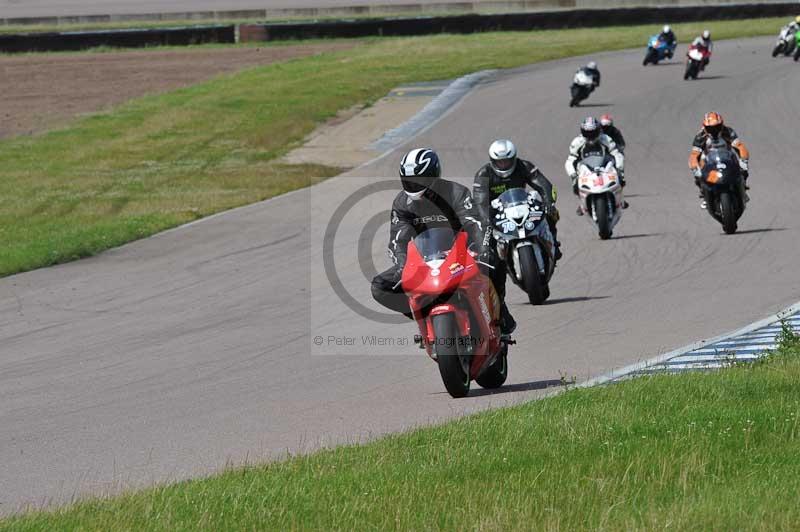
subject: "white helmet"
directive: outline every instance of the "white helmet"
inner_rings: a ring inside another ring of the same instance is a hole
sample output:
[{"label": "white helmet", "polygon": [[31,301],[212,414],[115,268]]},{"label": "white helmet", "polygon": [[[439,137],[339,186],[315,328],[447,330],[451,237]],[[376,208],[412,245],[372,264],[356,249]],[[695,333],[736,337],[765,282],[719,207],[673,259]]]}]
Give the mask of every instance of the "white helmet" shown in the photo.
[{"label": "white helmet", "polygon": [[517,165],[517,150],[514,144],[509,140],[496,140],[491,145],[489,149],[489,155],[492,168],[497,175],[504,178],[508,177],[514,173]]},{"label": "white helmet", "polygon": [[671,32],[671,27],[668,25],[664,25],[663,28],[662,32],[666,34]]},{"label": "white helmet", "polygon": [[704,30],[702,34],[702,38],[705,40],[709,40],[711,38],[711,34],[709,30]]},{"label": "white helmet", "polygon": [[597,70],[597,64],[595,61],[591,61],[587,64],[587,68],[593,70]]}]

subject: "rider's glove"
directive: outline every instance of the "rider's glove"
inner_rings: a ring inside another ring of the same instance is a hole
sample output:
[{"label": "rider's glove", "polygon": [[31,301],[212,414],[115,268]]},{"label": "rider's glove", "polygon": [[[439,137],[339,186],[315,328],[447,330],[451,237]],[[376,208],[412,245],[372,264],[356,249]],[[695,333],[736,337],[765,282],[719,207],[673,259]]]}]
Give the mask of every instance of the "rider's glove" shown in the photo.
[{"label": "rider's glove", "polygon": [[702,176],[702,170],[698,167],[694,168],[692,170],[693,175],[696,180],[701,178]]},{"label": "rider's glove", "polygon": [[747,173],[749,170],[749,161],[745,159],[740,159],[739,162],[740,168],[743,172]]}]

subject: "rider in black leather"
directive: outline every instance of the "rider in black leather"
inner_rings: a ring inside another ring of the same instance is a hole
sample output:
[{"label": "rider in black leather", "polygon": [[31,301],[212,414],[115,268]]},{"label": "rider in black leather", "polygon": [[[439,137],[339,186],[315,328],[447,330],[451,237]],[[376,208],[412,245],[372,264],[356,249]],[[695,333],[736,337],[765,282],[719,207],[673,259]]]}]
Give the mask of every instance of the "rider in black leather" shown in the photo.
[{"label": "rider in black leather", "polygon": [[[560,243],[557,238],[557,223],[559,219],[559,213],[556,206],[557,192],[553,185],[533,163],[518,158],[516,147],[510,140],[497,140],[489,148],[490,162],[479,169],[475,176],[473,188],[473,195],[480,214],[486,225],[493,228],[494,213],[490,203],[508,189],[531,187],[541,195],[546,206],[547,218],[555,244],[555,261],[561,259]],[[499,261],[492,277],[501,300],[505,300],[506,284],[506,266],[504,261]]]},{"label": "rider in black leather", "polygon": [[[416,149],[409,152],[401,162],[400,174],[403,188],[393,202],[390,225],[389,255],[394,263],[392,267],[376,276],[372,282],[372,295],[377,302],[390,309],[412,318],[410,306],[401,285],[402,271],[406,261],[408,243],[425,230],[438,227],[449,227],[456,231],[464,230],[469,234],[470,248],[477,256],[476,260],[486,274],[493,278],[499,262],[492,241],[491,227],[485,225],[476,207],[469,189],[457,183],[440,178],[441,166],[437,154],[429,149]],[[501,332],[508,335],[517,327],[498,289],[501,305]]]},{"label": "rider in black leather", "polygon": [[624,137],[620,129],[615,126],[613,118],[610,114],[605,114],[600,117],[600,122],[602,133],[606,135],[612,139],[616,145],[618,150],[624,153],[626,145]]}]

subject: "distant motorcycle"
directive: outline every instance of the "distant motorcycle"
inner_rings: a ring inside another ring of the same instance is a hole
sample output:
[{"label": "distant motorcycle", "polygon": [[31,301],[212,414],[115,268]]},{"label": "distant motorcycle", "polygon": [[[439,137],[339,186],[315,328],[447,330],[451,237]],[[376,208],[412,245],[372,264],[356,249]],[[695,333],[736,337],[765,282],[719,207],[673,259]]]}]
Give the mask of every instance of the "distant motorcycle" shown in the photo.
[{"label": "distant motorcycle", "polygon": [[701,188],[706,204],[706,208],[710,215],[721,224],[726,234],[733,234],[738,230],[737,223],[743,214],[748,199],[745,189],[738,158],[734,152],[724,142],[709,149],[704,158],[704,165],[702,171]]},{"label": "distant motorcycle", "polygon": [[772,52],[772,57],[776,57],[780,54],[787,56],[791,55],[796,49],[797,40],[795,32],[787,25],[782,28]]},{"label": "distant motorcycle", "polygon": [[498,388],[506,381],[508,370],[507,358],[508,346],[514,342],[500,332],[500,301],[491,280],[481,272],[476,262],[468,251],[467,235],[464,231],[456,233],[450,228],[432,228],[418,235],[408,246],[407,260],[402,273],[402,288],[409,297],[409,303],[420,330],[414,341],[437,363],[446,391],[454,398],[465,397],[469,392],[472,379],[485,388]]},{"label": "distant motorcycle", "polygon": [[621,218],[625,204],[623,192],[613,158],[607,155],[592,155],[578,162],[578,187],[581,212],[589,218],[590,223],[596,225],[600,238],[604,240],[611,238],[614,228]]},{"label": "distant motorcycle", "polygon": [[684,80],[693,79],[697,79],[701,70],[703,70],[704,66],[711,54],[707,48],[691,45],[687,54],[686,65]]},{"label": "distant motorcycle", "polygon": [[651,63],[657,65],[659,61],[666,59],[672,59],[676,45],[672,44],[660,39],[660,35],[653,35],[649,41],[647,51],[643,62],[643,66],[646,66]]},{"label": "distant motorcycle", "polygon": [[575,74],[572,86],[571,87],[571,96],[570,107],[578,106],[581,102],[588,98],[591,93],[593,92],[595,87],[593,78],[585,73],[582,69]]},{"label": "distant motorcycle", "polygon": [[494,232],[499,257],[506,261],[508,274],[514,282],[528,294],[529,302],[534,305],[542,305],[550,295],[549,282],[553,274],[555,265],[555,242],[547,220],[545,203],[538,191],[515,188],[506,191],[491,203],[496,214]]}]

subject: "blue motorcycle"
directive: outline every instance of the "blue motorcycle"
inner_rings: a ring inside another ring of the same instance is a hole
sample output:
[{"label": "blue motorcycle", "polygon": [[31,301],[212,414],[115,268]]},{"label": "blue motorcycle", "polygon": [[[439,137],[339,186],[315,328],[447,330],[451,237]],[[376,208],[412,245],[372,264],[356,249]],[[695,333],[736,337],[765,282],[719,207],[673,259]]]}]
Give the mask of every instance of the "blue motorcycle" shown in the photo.
[{"label": "blue motorcycle", "polygon": [[670,59],[673,57],[676,46],[674,43],[668,43],[660,39],[660,35],[655,35],[650,38],[643,63],[644,67],[651,63],[655,65],[660,61],[666,59]]}]

